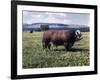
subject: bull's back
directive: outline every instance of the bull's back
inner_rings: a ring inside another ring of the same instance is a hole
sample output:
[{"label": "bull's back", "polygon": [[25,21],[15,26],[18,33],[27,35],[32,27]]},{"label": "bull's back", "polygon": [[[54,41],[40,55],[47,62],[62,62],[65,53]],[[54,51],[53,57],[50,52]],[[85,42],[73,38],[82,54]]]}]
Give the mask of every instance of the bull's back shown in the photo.
[{"label": "bull's back", "polygon": [[72,32],[69,30],[63,30],[61,31],[55,31],[53,35],[52,36],[52,40],[65,40],[71,37],[73,33],[74,32]]}]

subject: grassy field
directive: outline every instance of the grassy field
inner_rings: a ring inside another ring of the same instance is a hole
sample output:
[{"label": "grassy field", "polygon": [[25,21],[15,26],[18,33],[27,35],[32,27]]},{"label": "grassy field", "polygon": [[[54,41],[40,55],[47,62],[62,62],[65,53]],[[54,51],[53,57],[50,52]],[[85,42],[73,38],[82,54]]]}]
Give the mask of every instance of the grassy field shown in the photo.
[{"label": "grassy field", "polygon": [[59,46],[57,49],[56,47],[52,45],[51,48],[51,50],[43,50],[42,45],[42,34],[44,33],[40,32],[36,32],[32,33],[27,32],[23,32],[23,39],[22,37],[23,41],[22,45],[23,47],[23,56],[22,58],[23,68],[39,68],[54,67],[61,67],[76,66],[87,66],[91,63],[89,63],[90,56],[89,53],[90,55],[89,48],[89,32],[86,32],[82,33],[82,35],[83,39],[75,43],[74,46],[73,46],[71,51],[66,51],[64,47],[63,46]]}]

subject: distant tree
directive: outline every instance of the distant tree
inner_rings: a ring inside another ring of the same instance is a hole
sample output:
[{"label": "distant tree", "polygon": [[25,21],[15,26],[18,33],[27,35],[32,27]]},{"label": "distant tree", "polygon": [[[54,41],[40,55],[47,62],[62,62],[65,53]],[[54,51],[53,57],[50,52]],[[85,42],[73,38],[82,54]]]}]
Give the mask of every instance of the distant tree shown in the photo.
[{"label": "distant tree", "polygon": [[42,32],[43,31],[49,30],[49,25],[41,25],[40,27]]}]

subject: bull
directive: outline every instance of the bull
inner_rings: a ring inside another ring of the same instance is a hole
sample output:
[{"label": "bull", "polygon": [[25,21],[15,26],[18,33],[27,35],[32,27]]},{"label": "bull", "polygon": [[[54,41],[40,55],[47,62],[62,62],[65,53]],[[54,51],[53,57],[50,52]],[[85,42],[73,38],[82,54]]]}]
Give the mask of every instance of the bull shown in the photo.
[{"label": "bull", "polygon": [[50,49],[51,45],[51,43],[57,47],[58,46],[63,45],[65,48],[66,49],[68,50],[71,49],[71,48],[74,44],[75,42],[81,40],[82,38],[81,39],[82,34],[81,34],[80,30],[48,30],[50,31],[45,31],[43,34],[42,42],[43,46],[43,49],[47,48]]}]

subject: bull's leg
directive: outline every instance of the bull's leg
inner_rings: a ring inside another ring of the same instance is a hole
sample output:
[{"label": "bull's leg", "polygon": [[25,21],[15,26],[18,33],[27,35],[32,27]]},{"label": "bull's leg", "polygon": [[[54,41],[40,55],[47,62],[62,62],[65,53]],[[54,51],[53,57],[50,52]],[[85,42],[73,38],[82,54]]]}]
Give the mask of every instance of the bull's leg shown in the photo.
[{"label": "bull's leg", "polygon": [[45,49],[45,43],[43,43],[43,49]]},{"label": "bull's leg", "polygon": [[74,43],[72,42],[73,43],[69,43],[67,47],[67,50],[70,50]]},{"label": "bull's leg", "polygon": [[68,43],[64,43],[64,46],[67,51],[68,48]]},{"label": "bull's leg", "polygon": [[48,49],[50,49],[51,45],[50,42],[48,45]]},{"label": "bull's leg", "polygon": [[48,44],[44,43],[43,44],[43,49],[47,48]]}]

